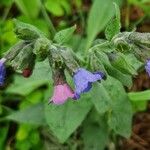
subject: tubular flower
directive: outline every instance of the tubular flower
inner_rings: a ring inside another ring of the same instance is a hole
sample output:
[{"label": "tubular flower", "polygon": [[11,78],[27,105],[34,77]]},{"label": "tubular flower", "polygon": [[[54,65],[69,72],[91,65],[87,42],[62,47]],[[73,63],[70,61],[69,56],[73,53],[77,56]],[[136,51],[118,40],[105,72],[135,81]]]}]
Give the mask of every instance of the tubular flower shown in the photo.
[{"label": "tubular flower", "polygon": [[80,98],[80,94],[87,92],[92,88],[92,83],[103,79],[104,75],[102,72],[98,72],[92,73],[82,68],[79,68],[75,73],[73,77],[73,78],[75,85],[75,97],[76,99]]},{"label": "tubular flower", "polygon": [[5,58],[1,58],[3,59],[0,59],[0,85],[1,87],[4,83],[5,78],[6,74],[6,70],[5,63],[6,59]]},{"label": "tubular flower", "polygon": [[70,86],[66,83],[63,84],[55,85],[54,89],[54,93],[51,99],[50,98],[50,102],[53,102],[55,104],[59,104],[57,105],[62,104],[66,102],[68,98],[74,98],[74,93]]},{"label": "tubular flower", "polygon": [[150,78],[150,60],[147,60],[145,67],[145,69],[149,76]]}]

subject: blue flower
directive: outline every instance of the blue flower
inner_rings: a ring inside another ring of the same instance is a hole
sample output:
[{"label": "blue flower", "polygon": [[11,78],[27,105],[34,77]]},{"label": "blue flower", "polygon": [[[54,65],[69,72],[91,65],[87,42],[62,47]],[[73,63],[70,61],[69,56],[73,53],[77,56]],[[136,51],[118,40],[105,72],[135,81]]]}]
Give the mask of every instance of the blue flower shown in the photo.
[{"label": "blue flower", "polygon": [[73,77],[74,82],[75,86],[75,99],[76,99],[80,98],[80,94],[87,92],[92,88],[92,83],[103,79],[105,75],[101,72],[98,72],[92,73],[82,68],[79,68],[75,73]]},{"label": "blue flower", "polygon": [[150,77],[150,60],[147,60],[145,67],[146,71]]},{"label": "blue flower", "polygon": [[0,85],[1,87],[4,83],[6,72],[5,64],[4,64],[6,60],[7,59],[4,58],[0,59]]}]

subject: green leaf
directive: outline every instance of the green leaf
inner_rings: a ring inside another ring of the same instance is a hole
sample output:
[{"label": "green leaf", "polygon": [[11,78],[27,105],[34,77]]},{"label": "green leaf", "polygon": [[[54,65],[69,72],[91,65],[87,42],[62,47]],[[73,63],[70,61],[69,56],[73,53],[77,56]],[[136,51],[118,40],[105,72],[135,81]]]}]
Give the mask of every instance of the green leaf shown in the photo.
[{"label": "green leaf", "polygon": [[106,90],[102,83],[104,82],[101,83],[95,83],[93,86],[93,88],[91,92],[92,95],[91,100],[94,104],[96,109],[99,113],[103,113],[107,112],[110,108],[111,97],[110,99],[109,95]]},{"label": "green leaf", "polygon": [[99,60],[104,64],[106,71],[107,69],[108,74],[117,79],[125,86],[130,87],[132,86],[132,79],[130,75],[124,74],[111,65],[111,64],[106,54],[101,51],[97,51],[96,53],[98,58],[99,58]]},{"label": "green leaf", "polygon": [[122,53],[119,52],[114,55],[116,55],[114,59],[115,60],[112,60],[111,64],[116,68],[122,72],[126,74],[137,75],[137,73],[134,67],[130,62],[127,56]]},{"label": "green leaf", "polygon": [[106,0],[105,2],[102,0],[94,0],[93,4],[90,11],[87,23],[87,43],[86,48],[88,49],[91,45],[93,41],[99,32],[102,31],[108,22],[114,14],[113,1],[111,0]]},{"label": "green leaf", "polygon": [[119,6],[115,3],[113,4],[115,5],[116,17],[114,19],[110,20],[110,21],[106,27],[105,32],[106,39],[111,40],[114,36],[120,32],[121,25],[120,20],[120,13]]},{"label": "green leaf", "polygon": [[56,34],[54,38],[54,42],[55,41],[60,44],[66,43],[69,39],[70,41],[70,39],[72,36],[76,28],[76,25],[75,25],[71,27],[60,31],[57,33]]},{"label": "green leaf", "polygon": [[1,126],[0,133],[1,137],[0,135],[0,149],[3,150],[5,149],[5,146],[6,142],[5,144],[7,136],[9,128],[9,125],[7,124],[6,123],[4,127]]},{"label": "green leaf", "polygon": [[40,5],[39,0],[33,0],[29,2],[28,0],[15,0],[15,2],[20,10],[21,10],[22,13],[27,16],[27,17],[33,19],[31,18],[36,18],[38,16],[40,9]]},{"label": "green leaf", "polygon": [[71,100],[60,106],[52,104],[48,105],[46,103],[45,108],[45,113],[47,122],[54,135],[58,138],[61,143],[64,143],[68,138],[77,128],[82,122],[90,110],[92,106],[92,104],[89,100],[90,97],[82,97],[81,99],[77,101]]},{"label": "green leaf", "polygon": [[150,90],[144,90],[146,91],[136,92],[129,92],[128,95],[130,100],[133,101],[144,101],[148,100],[146,101],[150,100]]},{"label": "green leaf", "polygon": [[107,91],[111,99],[111,109],[109,110],[108,117],[108,121],[109,127],[115,131],[115,133],[116,133],[127,138],[129,138],[130,134],[131,134],[132,120],[132,114],[133,114],[132,110],[132,106],[129,100],[128,96],[125,91],[121,83],[117,80],[109,76],[108,75],[107,79],[103,84]]},{"label": "green leaf", "polygon": [[107,127],[103,127],[99,125],[92,123],[94,124],[87,124],[84,128],[82,138],[83,136],[84,146],[85,144],[84,150],[104,150],[105,147],[108,141],[108,132],[106,128]]},{"label": "green leaf", "polygon": [[40,103],[35,105],[34,105],[27,108],[13,113],[6,117],[6,119],[16,121],[20,123],[24,123],[38,125],[45,125],[46,123],[44,115],[44,107],[42,103]]},{"label": "green leaf", "polygon": [[54,15],[60,17],[58,16],[63,16],[65,13],[70,14],[71,10],[70,3],[66,0],[55,0],[57,1],[50,0],[46,0],[45,5],[45,6],[48,11]]},{"label": "green leaf", "polygon": [[25,78],[21,76],[17,76],[16,74],[15,79],[14,83],[13,83],[9,86],[5,92],[8,94],[18,94],[24,96],[25,96],[29,94],[33,91],[39,87],[43,85],[48,85],[49,82],[50,84],[51,75],[51,71],[49,65],[47,61],[42,62],[36,63],[36,65],[33,73],[31,77],[29,78]]}]

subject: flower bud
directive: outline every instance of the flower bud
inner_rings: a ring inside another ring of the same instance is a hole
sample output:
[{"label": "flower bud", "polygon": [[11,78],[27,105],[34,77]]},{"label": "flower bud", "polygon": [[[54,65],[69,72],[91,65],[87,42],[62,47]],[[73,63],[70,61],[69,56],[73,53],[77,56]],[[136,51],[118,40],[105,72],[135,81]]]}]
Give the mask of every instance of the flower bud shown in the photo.
[{"label": "flower bud", "polygon": [[22,73],[22,75],[26,78],[30,77],[32,73],[32,70],[29,68],[25,68]]},{"label": "flower bud", "polygon": [[47,38],[41,38],[37,39],[34,45],[33,53],[35,54],[38,61],[42,61],[45,60],[48,54],[48,50],[50,46],[51,43],[50,42]]},{"label": "flower bud", "polygon": [[33,44],[31,43],[27,45],[19,52],[19,53],[10,63],[11,66],[16,70],[23,70],[27,68],[31,68],[32,69],[35,63],[35,53],[34,55],[32,51],[33,47]]},{"label": "flower bud", "polygon": [[44,36],[44,34],[42,32],[32,25],[25,23],[22,22],[15,19],[14,21],[14,25],[15,25],[14,31],[16,35],[19,39],[28,40],[33,40],[38,38],[42,36]]},{"label": "flower bud", "polygon": [[4,58],[6,58],[6,61],[10,62],[11,61],[14,59],[23,48],[27,43],[28,42],[22,41],[19,42],[12,47],[5,53]]},{"label": "flower bud", "polygon": [[150,33],[146,33],[132,32],[129,36],[129,40],[133,42],[138,45],[143,45],[150,48]]},{"label": "flower bud", "polygon": [[59,50],[61,55],[68,70],[71,74],[74,74],[79,67],[78,61],[76,59],[74,55],[76,55],[71,51],[72,50],[66,47],[59,47]]}]

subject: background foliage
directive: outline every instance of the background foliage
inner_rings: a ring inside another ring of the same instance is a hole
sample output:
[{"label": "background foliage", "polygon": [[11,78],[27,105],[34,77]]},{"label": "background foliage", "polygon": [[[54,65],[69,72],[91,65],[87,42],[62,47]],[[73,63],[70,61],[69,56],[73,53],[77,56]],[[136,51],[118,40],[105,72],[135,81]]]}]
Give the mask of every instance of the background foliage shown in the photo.
[{"label": "background foliage", "polygon": [[[91,92],[82,96],[80,100],[76,102],[70,101],[61,106],[48,105],[48,100],[51,96],[53,91],[50,68],[47,62],[48,61],[37,63],[32,76],[26,79],[9,68],[7,72],[8,78],[4,87],[0,91],[0,150],[4,149],[8,150],[13,149],[21,150],[40,149],[46,150],[61,149],[74,150],[78,149],[93,150],[102,150],[107,146],[108,150],[112,144],[117,145],[117,138],[116,134],[128,138],[131,133],[131,126],[132,116],[134,112],[145,109],[146,103],[150,96],[149,91],[140,92],[138,93],[133,92],[127,93],[122,86],[132,87],[132,77],[128,73],[136,76],[137,70],[142,64],[132,56],[130,54],[121,61],[122,65],[118,66],[119,62],[115,62],[111,65],[105,54],[101,52],[100,56],[105,68],[109,69],[109,75],[105,81],[100,84],[95,84]],[[91,1],[73,0],[46,0],[42,1],[38,0],[0,0],[0,52],[1,58],[8,49],[18,41],[13,31],[13,17],[21,21],[34,25],[46,34],[51,39],[57,31],[57,36],[53,39],[59,43],[61,42],[76,51],[81,60],[85,59],[81,55],[88,50],[96,38],[104,38],[104,30],[107,40],[110,40],[113,36],[119,32],[121,25],[117,24],[120,19],[119,12],[115,15],[115,8],[112,2],[116,2],[121,8],[126,8],[126,16],[122,18],[122,30],[132,31],[136,25],[137,26],[141,24],[150,17],[150,8],[147,4],[149,0],[129,0],[126,2],[122,0],[95,0]],[[140,16],[136,21],[130,21],[129,12],[131,6],[136,6],[141,9],[144,15]],[[73,31],[76,23],[76,29],[75,34],[70,35],[66,32],[68,39],[60,39],[58,31],[72,26],[71,31]],[[133,67],[129,66],[125,63],[132,61]],[[128,69],[122,70],[124,63]],[[144,102],[145,105],[141,105],[140,101]],[[116,29],[112,30],[115,25]]]}]

